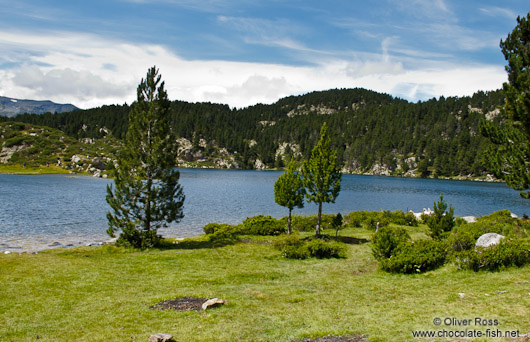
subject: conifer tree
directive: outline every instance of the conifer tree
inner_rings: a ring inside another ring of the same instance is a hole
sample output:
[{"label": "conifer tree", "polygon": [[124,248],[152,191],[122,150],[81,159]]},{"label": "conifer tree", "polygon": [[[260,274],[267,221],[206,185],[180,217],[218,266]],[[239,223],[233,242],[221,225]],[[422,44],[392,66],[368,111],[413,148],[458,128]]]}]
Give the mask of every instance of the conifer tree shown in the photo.
[{"label": "conifer tree", "polygon": [[304,205],[304,198],[305,192],[301,176],[296,170],[293,161],[288,165],[288,170],[281,175],[277,180],[274,185],[275,202],[280,205],[289,208],[288,225],[288,234],[291,234],[291,214],[294,207],[302,208]]},{"label": "conifer tree", "polygon": [[501,41],[500,46],[508,64],[506,68],[508,75],[508,83],[504,83],[503,88],[506,103],[503,112],[506,122],[501,126],[496,126],[492,121],[481,121],[481,133],[490,139],[494,146],[488,149],[485,158],[486,164],[490,170],[494,172],[497,177],[504,179],[509,186],[516,190],[520,190],[522,198],[530,198],[530,192],[523,192],[530,189],[530,13],[525,17],[518,17],[516,26],[505,41]]},{"label": "conifer tree", "polygon": [[325,203],[334,202],[340,191],[340,187],[341,175],[337,161],[337,152],[332,150],[330,145],[331,141],[328,135],[326,122],[321,128],[321,137],[317,144],[313,149],[310,159],[304,163],[302,171],[303,177],[303,182],[306,189],[306,197],[309,202],[313,202],[318,204],[318,208],[316,232],[316,236],[320,239],[322,204]]},{"label": "conifer tree", "polygon": [[176,169],[176,139],[169,125],[170,103],[157,69],[154,67],[149,69],[146,78],[142,80],[137,89],[137,101],[132,104],[129,116],[129,125],[124,147],[118,156],[115,172],[115,188],[108,186],[106,199],[113,211],[107,214],[109,226],[107,233],[114,237],[116,232],[121,230],[117,244],[129,245],[138,248],[147,248],[156,245],[160,239],[157,233],[157,228],[166,227],[169,222],[179,222],[183,217],[184,195],[179,180],[179,173]]}]

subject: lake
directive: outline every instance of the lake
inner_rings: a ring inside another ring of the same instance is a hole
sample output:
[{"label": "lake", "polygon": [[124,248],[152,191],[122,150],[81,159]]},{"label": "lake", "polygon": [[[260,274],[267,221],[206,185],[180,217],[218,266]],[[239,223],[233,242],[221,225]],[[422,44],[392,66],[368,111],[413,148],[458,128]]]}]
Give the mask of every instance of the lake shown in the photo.
[{"label": "lake", "polygon": [[[60,175],[0,175],[0,251],[33,251],[53,247],[86,245],[108,240],[106,214],[109,208],[105,200],[106,186],[114,181],[86,176]],[[507,209],[520,216],[530,212],[527,208],[530,202],[521,198],[518,193],[502,183],[495,183],[350,175],[343,175],[340,194],[335,204],[323,204],[324,213],[346,213],[358,210],[378,211],[383,210],[411,210],[418,212],[425,208],[431,208],[443,191],[445,201],[454,206],[456,216],[483,216],[502,209]],[[282,172],[274,171],[214,170],[198,169],[182,169],[181,181],[186,197],[184,208],[185,218],[179,223],[160,230],[161,235],[186,237],[201,234],[203,225],[212,222],[238,224],[247,217],[262,214],[279,218],[287,215],[289,210],[274,203],[273,184]],[[313,203],[306,203],[305,208],[295,210],[295,214],[310,215],[316,213],[317,206]]]}]

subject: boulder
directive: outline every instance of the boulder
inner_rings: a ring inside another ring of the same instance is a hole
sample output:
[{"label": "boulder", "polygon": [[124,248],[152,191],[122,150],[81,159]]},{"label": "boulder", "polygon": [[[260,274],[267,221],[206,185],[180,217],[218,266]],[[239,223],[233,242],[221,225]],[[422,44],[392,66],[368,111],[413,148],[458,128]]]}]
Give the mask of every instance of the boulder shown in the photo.
[{"label": "boulder", "polygon": [[477,247],[481,247],[486,248],[492,246],[494,246],[500,243],[500,240],[504,238],[502,235],[494,233],[486,233],[479,237],[476,242],[475,246]]},{"label": "boulder", "polygon": [[149,342],[166,342],[173,341],[173,335],[165,333],[159,333],[149,336],[148,341]]},{"label": "boulder", "polygon": [[214,307],[219,305],[223,305],[229,303],[225,300],[216,298],[212,298],[214,299],[211,299],[202,304],[202,310],[205,310],[210,307]]}]

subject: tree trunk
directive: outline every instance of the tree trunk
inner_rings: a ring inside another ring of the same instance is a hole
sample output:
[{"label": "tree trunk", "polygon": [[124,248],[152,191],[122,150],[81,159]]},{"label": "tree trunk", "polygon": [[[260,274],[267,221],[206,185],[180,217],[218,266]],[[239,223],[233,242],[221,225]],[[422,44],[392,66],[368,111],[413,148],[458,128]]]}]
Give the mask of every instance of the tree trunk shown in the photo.
[{"label": "tree trunk", "polygon": [[290,234],[291,234],[291,211],[293,210],[289,209],[288,224],[288,228],[287,233]]},{"label": "tree trunk", "polygon": [[318,211],[317,220],[316,233],[316,237],[319,238],[321,237],[320,229],[321,227],[321,218],[322,206],[322,202],[319,202]]}]

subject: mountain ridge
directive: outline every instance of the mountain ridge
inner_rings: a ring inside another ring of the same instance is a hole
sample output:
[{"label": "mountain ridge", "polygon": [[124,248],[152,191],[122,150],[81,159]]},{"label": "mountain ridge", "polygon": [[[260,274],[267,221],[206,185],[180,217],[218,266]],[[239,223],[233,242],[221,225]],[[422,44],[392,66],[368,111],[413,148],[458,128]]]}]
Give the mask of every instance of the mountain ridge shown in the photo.
[{"label": "mountain ridge", "polygon": [[43,114],[48,112],[53,113],[58,113],[69,112],[79,110],[79,108],[71,104],[60,104],[47,100],[39,100],[17,99],[9,97],[0,96],[0,116],[11,117],[24,113],[35,114]]}]

